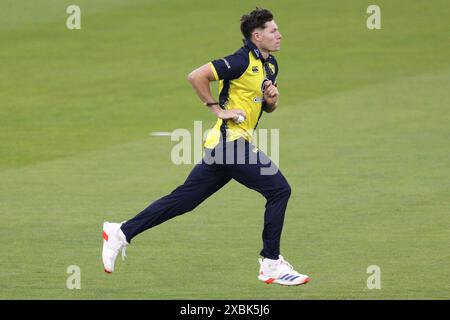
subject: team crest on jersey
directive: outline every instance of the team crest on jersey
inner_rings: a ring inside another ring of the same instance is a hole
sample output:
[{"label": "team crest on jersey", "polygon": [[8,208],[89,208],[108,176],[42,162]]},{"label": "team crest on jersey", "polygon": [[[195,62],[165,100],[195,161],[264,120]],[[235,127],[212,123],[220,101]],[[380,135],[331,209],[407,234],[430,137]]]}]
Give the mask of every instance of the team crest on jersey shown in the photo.
[{"label": "team crest on jersey", "polygon": [[258,73],[259,71],[258,66],[252,66],[252,69],[253,73]]},{"label": "team crest on jersey", "polygon": [[274,73],[275,75],[275,66],[271,63],[269,63],[267,64],[270,69],[273,75]]}]

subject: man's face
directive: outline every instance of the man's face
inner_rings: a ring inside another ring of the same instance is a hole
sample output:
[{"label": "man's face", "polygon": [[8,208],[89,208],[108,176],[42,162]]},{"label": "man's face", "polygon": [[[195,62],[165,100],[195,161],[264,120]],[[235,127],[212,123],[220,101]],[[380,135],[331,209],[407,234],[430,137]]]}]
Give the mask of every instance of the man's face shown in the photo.
[{"label": "man's face", "polygon": [[261,28],[255,29],[253,33],[255,39],[258,43],[261,49],[268,50],[266,51],[272,52],[279,51],[280,49],[281,40],[282,36],[278,29],[278,27],[274,20],[265,23],[265,28]]}]

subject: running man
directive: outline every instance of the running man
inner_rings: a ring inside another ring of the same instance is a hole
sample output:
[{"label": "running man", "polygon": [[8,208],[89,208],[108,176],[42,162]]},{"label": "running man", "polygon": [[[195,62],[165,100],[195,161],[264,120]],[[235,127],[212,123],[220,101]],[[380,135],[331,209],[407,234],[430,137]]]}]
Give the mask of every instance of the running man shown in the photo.
[{"label": "running man", "polygon": [[[103,249],[102,256],[105,272],[112,273],[120,250],[124,256],[126,247],[135,236],[172,218],[191,211],[210,196],[220,189],[232,179],[261,194],[267,199],[264,217],[264,226],[262,235],[263,247],[260,253],[258,279],[266,283],[274,283],[284,285],[299,285],[309,282],[309,277],[299,273],[280,255],[280,241],[286,208],[291,192],[290,186],[280,171],[268,157],[251,144],[252,132],[257,126],[263,111],[270,113],[276,109],[279,95],[276,80],[278,73],[278,66],[274,56],[269,53],[280,50],[281,35],[270,11],[262,8],[258,8],[241,18],[241,31],[244,37],[244,46],[234,53],[222,59],[215,60],[200,67],[190,73],[188,79],[201,100],[218,118],[215,127],[209,132],[204,146],[205,154],[201,162],[194,167],[184,183],[167,195],[152,203],[135,217],[123,223],[104,222],[103,227]],[[215,100],[211,93],[210,86],[211,81],[219,81],[219,100]],[[267,174],[262,171],[276,167]]]}]

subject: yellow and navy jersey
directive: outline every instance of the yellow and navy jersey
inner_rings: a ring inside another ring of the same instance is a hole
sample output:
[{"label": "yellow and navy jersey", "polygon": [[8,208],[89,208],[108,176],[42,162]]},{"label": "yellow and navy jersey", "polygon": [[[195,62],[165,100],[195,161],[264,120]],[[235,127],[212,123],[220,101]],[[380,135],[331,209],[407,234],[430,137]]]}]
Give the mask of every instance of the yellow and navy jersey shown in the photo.
[{"label": "yellow and navy jersey", "polygon": [[252,131],[257,127],[260,118],[265,108],[265,104],[263,100],[263,85],[266,80],[271,80],[275,85],[278,72],[278,66],[275,58],[271,55],[266,59],[263,58],[258,48],[249,40],[244,40],[244,46],[232,54],[221,59],[213,60],[210,64],[216,80],[220,80],[219,85],[219,103],[222,109],[242,109],[246,114],[246,118],[244,122],[238,124],[231,120],[225,120],[219,119],[213,128],[208,134],[205,143],[205,148],[214,148],[223,138],[227,141],[233,141],[241,137],[251,142]]}]

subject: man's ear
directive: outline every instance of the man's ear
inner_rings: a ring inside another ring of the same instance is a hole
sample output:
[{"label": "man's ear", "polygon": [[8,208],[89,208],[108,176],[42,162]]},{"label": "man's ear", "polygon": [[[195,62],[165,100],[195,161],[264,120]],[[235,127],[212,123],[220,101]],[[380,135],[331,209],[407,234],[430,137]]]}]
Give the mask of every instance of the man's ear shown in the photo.
[{"label": "man's ear", "polygon": [[261,39],[261,33],[259,31],[255,30],[252,34],[253,34],[253,36],[256,41],[260,41]]}]

